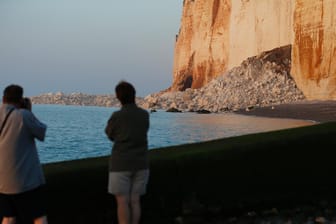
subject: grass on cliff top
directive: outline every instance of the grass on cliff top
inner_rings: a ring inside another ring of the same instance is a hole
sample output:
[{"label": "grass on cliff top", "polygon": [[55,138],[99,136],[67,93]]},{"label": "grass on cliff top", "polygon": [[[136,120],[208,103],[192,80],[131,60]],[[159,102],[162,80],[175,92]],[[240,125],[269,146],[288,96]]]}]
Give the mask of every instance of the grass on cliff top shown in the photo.
[{"label": "grass on cliff top", "polygon": [[[143,223],[165,223],[164,220],[180,215],[184,204],[191,200],[195,200],[206,206],[220,206],[224,211],[240,207],[271,206],[281,203],[285,206],[309,200],[311,202],[324,199],[333,200],[336,192],[336,136],[336,123],[326,123],[306,127],[241,136],[198,143],[155,149],[150,151],[151,166],[151,174],[147,194],[143,199]],[[44,165],[48,185],[49,223],[107,223],[115,220],[115,201],[106,192],[108,170],[107,165],[107,157],[87,159],[49,164]]]}]

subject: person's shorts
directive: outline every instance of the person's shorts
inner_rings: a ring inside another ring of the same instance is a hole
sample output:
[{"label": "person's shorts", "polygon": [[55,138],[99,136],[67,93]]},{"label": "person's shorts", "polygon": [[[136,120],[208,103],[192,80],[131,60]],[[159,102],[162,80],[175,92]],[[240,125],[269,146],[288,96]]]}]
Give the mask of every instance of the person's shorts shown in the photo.
[{"label": "person's shorts", "polygon": [[35,219],[46,215],[46,205],[44,191],[44,187],[39,187],[22,193],[16,194],[0,194],[0,216],[7,217],[17,217],[17,219],[22,221],[26,220],[30,222]]},{"label": "person's shorts", "polygon": [[143,169],[145,170],[133,171],[135,172],[127,171],[109,172],[108,189],[109,194],[120,195],[136,194],[143,195],[146,193],[146,189],[149,178],[149,169]]}]

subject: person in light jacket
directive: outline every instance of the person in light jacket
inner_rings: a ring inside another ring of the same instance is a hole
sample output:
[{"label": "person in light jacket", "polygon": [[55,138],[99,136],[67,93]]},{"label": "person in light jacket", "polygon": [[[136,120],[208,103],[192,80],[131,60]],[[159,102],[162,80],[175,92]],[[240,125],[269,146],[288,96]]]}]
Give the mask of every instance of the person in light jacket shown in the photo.
[{"label": "person in light jacket", "polygon": [[37,119],[31,111],[31,105],[29,101],[25,101],[23,97],[23,87],[16,85],[10,85],[5,88],[2,101],[4,101],[0,107],[0,130],[0,218],[3,217],[2,224],[19,223],[47,224],[46,205],[44,191],[45,179],[41,164],[38,155],[35,139],[43,141],[45,137],[47,127]]},{"label": "person in light jacket", "polygon": [[148,150],[147,133],[149,129],[149,113],[145,110],[137,106],[135,102],[135,89],[129,82],[120,82],[115,89],[116,95],[122,106],[120,110],[114,112],[108,121],[105,132],[110,140],[114,142],[109,163],[109,171],[108,192],[116,197],[117,205],[117,212],[119,224],[139,224],[141,213],[140,196],[146,194],[146,187],[149,177],[149,167]]}]

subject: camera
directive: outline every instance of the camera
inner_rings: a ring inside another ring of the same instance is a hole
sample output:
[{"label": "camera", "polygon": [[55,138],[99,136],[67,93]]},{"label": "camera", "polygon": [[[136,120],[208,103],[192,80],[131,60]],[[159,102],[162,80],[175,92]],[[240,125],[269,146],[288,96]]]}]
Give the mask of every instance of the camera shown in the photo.
[{"label": "camera", "polygon": [[31,110],[32,106],[31,100],[29,98],[25,97],[22,99],[21,106],[21,108]]}]

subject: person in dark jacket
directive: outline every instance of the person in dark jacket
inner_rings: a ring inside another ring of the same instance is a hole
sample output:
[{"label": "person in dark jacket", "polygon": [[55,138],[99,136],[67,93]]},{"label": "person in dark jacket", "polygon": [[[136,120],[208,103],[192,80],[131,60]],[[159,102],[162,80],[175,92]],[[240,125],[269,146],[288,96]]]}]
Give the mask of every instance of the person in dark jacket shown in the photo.
[{"label": "person in dark jacket", "polygon": [[140,196],[146,194],[146,186],[148,182],[149,176],[148,142],[147,135],[149,128],[149,113],[145,110],[137,106],[135,102],[135,89],[130,83],[122,81],[115,88],[116,95],[122,106],[120,110],[114,112],[108,120],[105,132],[109,139],[114,143],[109,163],[109,169],[108,192],[116,197],[117,205],[117,211],[119,224],[138,224],[140,220],[141,214]]}]

